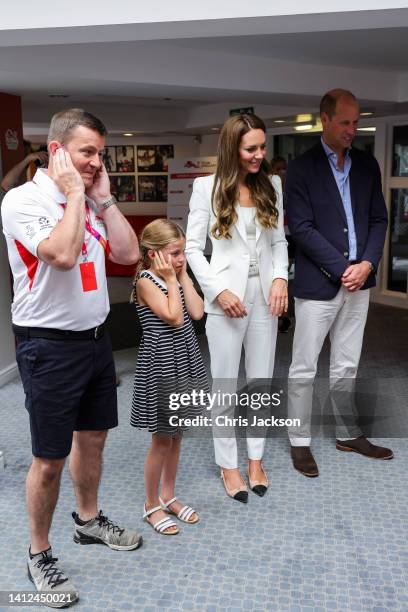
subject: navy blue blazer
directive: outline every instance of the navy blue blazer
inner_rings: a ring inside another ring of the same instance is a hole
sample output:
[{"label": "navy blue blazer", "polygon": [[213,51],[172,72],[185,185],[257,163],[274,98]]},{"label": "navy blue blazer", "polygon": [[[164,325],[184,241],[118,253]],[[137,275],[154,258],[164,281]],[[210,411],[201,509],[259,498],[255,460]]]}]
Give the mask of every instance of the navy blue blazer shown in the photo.
[{"label": "navy blue blazer", "polygon": [[[342,200],[325,151],[320,143],[289,163],[285,184],[285,204],[290,232],[296,244],[294,294],[298,298],[321,300],[329,300],[335,297],[341,285],[341,277],[348,265],[349,248],[347,223]],[[382,254],[387,226],[387,211],[382,192],[379,165],[374,157],[353,147],[350,152],[352,163],[350,173],[350,190],[357,243],[357,261],[367,260],[373,264],[374,268],[362,289],[366,289],[375,285],[375,274]]]}]

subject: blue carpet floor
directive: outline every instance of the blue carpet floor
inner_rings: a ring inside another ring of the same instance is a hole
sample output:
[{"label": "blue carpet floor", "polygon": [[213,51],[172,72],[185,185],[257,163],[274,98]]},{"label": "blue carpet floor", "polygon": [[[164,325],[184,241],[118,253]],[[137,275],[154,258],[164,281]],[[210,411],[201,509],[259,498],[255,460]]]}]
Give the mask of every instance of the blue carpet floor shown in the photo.
[{"label": "blue carpet floor", "polygon": [[[100,506],[107,515],[120,524],[130,526],[143,533],[144,543],[141,549],[130,552],[115,552],[103,546],[79,546],[72,541],[73,526],[70,513],[76,507],[69,475],[65,470],[51,534],[53,551],[80,592],[80,600],[73,609],[81,610],[206,611],[270,611],[285,612],[364,611],[379,612],[408,610],[408,538],[407,519],[408,497],[408,449],[404,438],[377,440],[394,449],[395,459],[386,462],[370,460],[357,455],[336,451],[333,439],[324,436],[313,441],[313,448],[320,471],[319,479],[307,479],[294,470],[290,460],[287,440],[283,437],[267,441],[264,463],[270,479],[270,489],[263,499],[250,493],[248,505],[238,504],[225,495],[213,458],[211,438],[185,438],[183,445],[177,492],[182,500],[194,506],[200,514],[200,522],[194,526],[182,525],[180,534],[170,539],[156,534],[141,518],[144,498],[143,463],[150,436],[129,426],[130,401],[136,350],[117,351],[115,357],[121,380],[119,389],[120,425],[110,433],[105,450],[104,474],[100,492]],[[25,563],[29,540],[24,494],[24,482],[30,459],[29,429],[20,382],[15,381],[0,389],[1,447],[5,452],[8,467],[0,473],[0,591],[33,590],[26,577]],[[403,312],[378,307],[372,310],[361,368],[378,370],[406,385],[406,366],[398,352],[403,344],[395,328],[395,311],[405,325],[407,316]],[[279,374],[283,376],[290,359],[291,334],[281,334],[278,342]],[[385,325],[384,312],[389,318],[391,329],[385,334],[378,327],[378,319]],[[241,468],[245,470],[245,447],[240,440]],[[376,356],[377,344],[382,351]]]}]

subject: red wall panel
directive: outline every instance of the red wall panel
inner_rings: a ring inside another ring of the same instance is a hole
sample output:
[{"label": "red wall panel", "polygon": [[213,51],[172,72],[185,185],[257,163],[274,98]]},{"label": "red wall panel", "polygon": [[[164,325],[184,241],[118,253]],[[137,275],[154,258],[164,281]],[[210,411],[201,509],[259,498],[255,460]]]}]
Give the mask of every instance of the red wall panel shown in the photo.
[{"label": "red wall panel", "polygon": [[[114,263],[106,259],[106,268],[107,276],[123,276],[130,277],[134,275],[135,269],[135,264],[130,266],[126,266]],[[160,216],[126,216],[127,219],[135,231],[139,239],[139,237],[144,227],[150,222],[157,218],[160,218]]]},{"label": "red wall panel", "polygon": [[[3,176],[14,166],[24,158],[22,122],[21,97],[0,92],[0,138],[2,169]],[[10,142],[17,137],[18,145],[16,149],[9,148],[7,145],[7,138]]]}]

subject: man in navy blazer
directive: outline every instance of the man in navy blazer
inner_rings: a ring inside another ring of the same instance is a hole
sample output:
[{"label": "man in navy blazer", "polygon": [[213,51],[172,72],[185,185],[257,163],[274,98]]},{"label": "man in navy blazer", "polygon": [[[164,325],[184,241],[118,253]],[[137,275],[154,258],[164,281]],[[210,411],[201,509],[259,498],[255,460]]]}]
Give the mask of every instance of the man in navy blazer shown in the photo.
[{"label": "man in navy blazer", "polygon": [[310,448],[311,437],[310,430],[314,380],[319,356],[325,337],[330,333],[330,376],[331,400],[336,422],[336,449],[355,452],[377,459],[390,459],[394,456],[391,450],[374,445],[363,435],[356,422],[357,411],[354,402],[354,385],[359,362],[369,301],[369,288],[375,285],[375,276],[382,253],[387,226],[387,212],[382,192],[380,170],[374,157],[351,146],[356,133],[359,116],[359,105],[354,95],[346,90],[334,89],[323,95],[320,106],[323,134],[319,143],[289,164],[285,188],[285,203],[291,235],[296,244],[295,274],[294,287],[296,319],[292,361],[289,372],[289,416],[300,418],[300,427],[289,429],[293,466],[306,476],[318,476],[318,469]]}]

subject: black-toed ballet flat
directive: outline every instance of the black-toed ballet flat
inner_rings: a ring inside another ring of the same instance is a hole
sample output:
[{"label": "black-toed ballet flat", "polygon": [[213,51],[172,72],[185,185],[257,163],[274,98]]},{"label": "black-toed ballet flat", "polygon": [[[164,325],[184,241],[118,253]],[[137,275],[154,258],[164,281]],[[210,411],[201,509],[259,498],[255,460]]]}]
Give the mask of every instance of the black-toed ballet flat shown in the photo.
[{"label": "black-toed ballet flat", "polygon": [[248,492],[247,488],[243,482],[242,488],[228,489],[224,476],[223,470],[221,468],[221,479],[223,483],[227,495],[239,502],[244,503],[248,503]]}]

